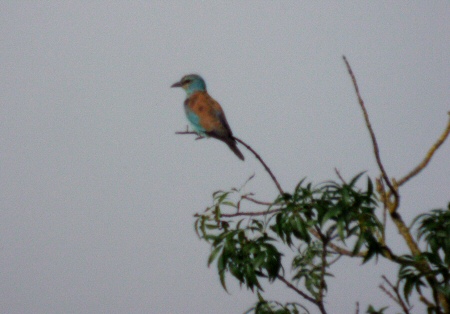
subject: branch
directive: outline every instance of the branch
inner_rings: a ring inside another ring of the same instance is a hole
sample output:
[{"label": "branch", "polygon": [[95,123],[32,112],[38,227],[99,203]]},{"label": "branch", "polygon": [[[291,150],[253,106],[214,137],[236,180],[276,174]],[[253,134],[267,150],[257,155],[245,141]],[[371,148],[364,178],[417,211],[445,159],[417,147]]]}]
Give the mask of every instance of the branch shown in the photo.
[{"label": "branch", "polygon": [[433,308],[436,306],[430,301],[422,294],[421,290],[418,290],[419,296],[420,294],[419,300],[423,303],[429,308]]},{"label": "branch", "polygon": [[258,159],[265,169],[269,174],[274,182],[280,194],[281,195],[285,194],[284,193],[278,181],[270,169],[263,160],[258,153],[254,150],[247,144],[245,142],[238,138],[234,137],[235,140],[244,146],[251,152],[255,155],[254,156]]},{"label": "branch", "polygon": [[220,216],[230,218],[230,217],[247,216],[262,216],[274,213],[280,212],[282,210],[280,209],[276,209],[272,210],[268,210],[259,212],[238,212],[231,214],[225,214],[221,213]]},{"label": "branch", "polygon": [[277,278],[288,286],[288,287],[296,292],[304,298],[309,301],[313,303],[318,306],[322,314],[326,314],[328,312],[326,312],[322,302],[320,302],[309,296],[307,294],[300,290],[282,276],[281,275],[277,275]]},{"label": "branch", "polygon": [[[400,305],[400,301],[393,295],[392,294],[390,291],[381,284],[380,283],[379,287],[388,297],[396,303]],[[405,312],[408,313],[410,312]]]},{"label": "branch", "polygon": [[327,262],[326,258],[327,254],[327,248],[326,250],[328,238],[327,240],[321,233],[323,246],[322,250],[321,261],[322,262],[321,267],[320,281],[319,290],[319,302],[323,303],[324,293],[325,288],[326,290],[326,285],[325,278]]},{"label": "branch", "polygon": [[426,167],[436,151],[444,142],[448,137],[450,133],[450,112],[447,114],[449,115],[449,119],[445,130],[444,131],[435,143],[429,150],[422,162],[414,169],[408,174],[397,182],[397,185],[400,186],[402,185],[415,176],[422,170]]},{"label": "branch", "polygon": [[[421,252],[417,244],[414,240],[408,228],[397,211],[399,204],[399,195],[397,191],[398,183],[394,181],[394,186],[388,176],[381,161],[379,150],[375,135],[370,122],[367,111],[365,107],[364,102],[360,94],[356,79],[350,66],[345,56],[342,56],[351,77],[360,106],[363,112],[364,118],[372,140],[375,157],[383,179],[389,188],[389,194],[383,191],[386,204],[391,217],[399,232],[405,240],[413,255],[414,256],[419,256]],[[436,311],[440,314],[439,304],[443,306],[445,313],[450,313],[450,303],[442,292],[438,291],[437,287],[439,286],[437,279],[433,276],[430,265],[425,261],[419,261],[416,266],[418,270],[425,274],[426,278],[433,293],[433,296],[437,306]],[[444,141],[448,135],[446,130],[438,141],[436,147],[433,146],[425,160],[425,167],[433,154],[436,149],[441,145],[440,141]],[[408,176],[401,182],[404,183],[419,172],[424,166],[421,169],[419,164],[419,169],[416,174],[414,170],[409,178]],[[395,196],[393,202],[389,201],[391,195]]]},{"label": "branch", "polygon": [[386,244],[386,225],[387,219],[388,203],[387,194],[386,196],[383,180],[380,178],[376,178],[376,190],[380,197],[383,204],[383,219],[382,223],[383,227],[382,232],[382,236],[381,240],[382,244]]},{"label": "branch", "polygon": [[[360,252],[358,254],[354,254],[350,251],[343,248],[335,244],[331,241],[326,245],[335,251],[335,253],[342,255],[353,257],[355,256],[360,257],[364,257],[365,255],[364,253]],[[317,239],[321,240],[322,239],[319,233],[312,227],[308,229],[310,233],[314,235]]]},{"label": "branch", "polygon": [[[329,262],[328,263],[329,268],[331,266],[339,260],[342,256],[342,255],[337,254],[337,257],[333,260],[332,260]],[[327,251],[328,254],[335,254],[335,252]]]},{"label": "branch", "polygon": [[343,58],[350,76],[352,80],[359,103],[363,112],[364,118],[371,137],[373,146],[374,152],[378,166],[382,174],[384,180],[397,201],[399,197],[397,191],[392,184],[384,168],[383,164],[381,160],[379,149],[376,138],[369,119],[367,111],[365,107],[364,102],[360,94],[359,88],[354,74],[346,57],[344,55]]},{"label": "branch", "polygon": [[356,254],[354,254],[350,251],[343,248],[337,245],[330,241],[331,242],[327,244],[332,250],[333,248],[334,253],[341,255],[352,257],[359,257],[363,258],[365,255],[365,253],[364,252],[360,252]]},{"label": "branch", "polygon": [[287,285],[288,287],[296,292],[304,298],[309,301],[315,304],[318,302],[313,298],[307,295],[307,294],[300,290],[287,280],[281,275],[277,275],[277,278]]},{"label": "branch", "polygon": [[[235,140],[244,146],[251,152],[253,153],[256,158],[260,161],[264,168],[269,174],[276,186],[280,194],[281,195],[285,194],[284,193],[278,181],[270,169],[257,152],[250,146],[240,139],[235,137],[234,138]],[[182,134],[180,135],[189,134],[199,135],[195,132],[189,131],[177,131],[179,132],[175,132],[175,134]]]},{"label": "branch", "polygon": [[257,200],[247,195],[243,195],[241,198],[241,199],[245,199],[250,201],[256,204],[261,205],[270,206],[273,204],[270,202],[266,202]]},{"label": "branch", "polygon": [[405,314],[409,314],[411,308],[408,308],[408,307],[403,300],[399,291],[398,283],[395,287],[389,280],[388,280],[386,276],[383,275],[382,278],[396,294],[396,297],[391,294],[382,284],[379,286],[381,290],[385,292],[388,296],[398,304],[400,305],[403,310]]}]

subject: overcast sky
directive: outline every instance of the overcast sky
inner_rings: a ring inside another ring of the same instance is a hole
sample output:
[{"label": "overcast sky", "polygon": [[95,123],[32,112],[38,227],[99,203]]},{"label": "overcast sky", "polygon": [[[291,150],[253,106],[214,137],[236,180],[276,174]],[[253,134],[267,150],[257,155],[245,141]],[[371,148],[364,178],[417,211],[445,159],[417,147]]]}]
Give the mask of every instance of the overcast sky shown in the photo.
[{"label": "overcast sky", "polygon": [[[240,186],[253,172],[257,175],[245,189],[263,200],[273,200],[278,192],[259,163],[242,147],[246,160],[242,162],[222,143],[213,139],[196,141],[193,136],[174,135],[187,127],[182,105],[185,96],[182,90],[169,88],[185,74],[198,73],[205,78],[209,93],[222,104],[233,132],[257,150],[269,165],[286,191],[290,191],[303,176],[315,183],[335,178],[335,166],[346,179],[366,169],[371,177],[378,175],[369,136],[341,55],[346,55],[357,77],[389,176],[400,178],[417,165],[445,127],[450,106],[450,1],[337,1],[331,2],[301,1],[138,1],[1,1],[0,10],[0,313],[242,313],[257,300],[228,276],[229,294],[222,290],[215,267],[206,268],[209,246],[198,240],[193,228],[194,216],[212,203],[211,194],[217,190]],[[393,304],[378,288],[383,273],[393,280],[397,271],[381,260],[376,267],[359,265],[359,261],[343,261],[334,268],[337,276],[329,281],[328,313],[354,313],[356,300],[364,311],[369,303],[380,306]],[[428,168],[403,188],[401,212],[408,225],[414,216],[428,209],[445,207],[450,197],[450,145],[448,141],[437,153]],[[265,294],[266,298],[303,302],[278,281]],[[406,254],[392,225],[388,231],[391,245]],[[395,313],[395,305],[387,312]]]}]

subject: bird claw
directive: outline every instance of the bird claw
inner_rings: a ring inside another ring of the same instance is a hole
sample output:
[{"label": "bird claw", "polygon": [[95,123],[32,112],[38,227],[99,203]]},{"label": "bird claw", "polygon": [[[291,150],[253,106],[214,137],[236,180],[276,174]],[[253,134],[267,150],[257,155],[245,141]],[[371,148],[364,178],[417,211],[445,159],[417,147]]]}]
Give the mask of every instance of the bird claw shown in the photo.
[{"label": "bird claw", "polygon": [[199,135],[195,140],[200,140],[206,138],[204,137]]}]

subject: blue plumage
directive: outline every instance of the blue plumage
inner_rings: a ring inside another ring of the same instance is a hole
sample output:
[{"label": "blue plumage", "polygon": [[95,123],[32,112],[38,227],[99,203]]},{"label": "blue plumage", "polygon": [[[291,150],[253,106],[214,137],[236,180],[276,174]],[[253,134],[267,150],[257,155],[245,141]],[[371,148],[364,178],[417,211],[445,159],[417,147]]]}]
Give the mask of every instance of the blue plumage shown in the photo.
[{"label": "blue plumage", "polygon": [[227,144],[234,153],[242,160],[245,158],[237,147],[236,141],[233,135],[220,104],[209,95],[206,90],[206,84],[201,76],[194,74],[184,76],[179,82],[172,85],[172,87],[182,87],[186,92],[186,99],[184,103],[184,107],[187,118],[196,133],[197,132],[201,136],[212,137],[220,140]]}]

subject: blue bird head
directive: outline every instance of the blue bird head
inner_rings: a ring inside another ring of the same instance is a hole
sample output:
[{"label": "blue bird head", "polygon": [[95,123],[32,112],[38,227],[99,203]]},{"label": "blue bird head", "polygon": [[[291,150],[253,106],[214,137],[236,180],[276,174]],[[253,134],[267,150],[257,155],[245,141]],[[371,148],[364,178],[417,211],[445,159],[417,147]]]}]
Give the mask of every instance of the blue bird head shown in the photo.
[{"label": "blue bird head", "polygon": [[206,86],[205,82],[202,77],[196,74],[190,74],[182,77],[180,81],[173,84],[171,87],[182,87],[186,92],[188,97],[194,93],[198,91],[206,91]]}]

